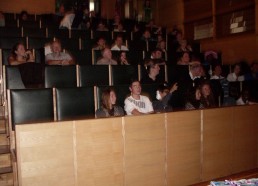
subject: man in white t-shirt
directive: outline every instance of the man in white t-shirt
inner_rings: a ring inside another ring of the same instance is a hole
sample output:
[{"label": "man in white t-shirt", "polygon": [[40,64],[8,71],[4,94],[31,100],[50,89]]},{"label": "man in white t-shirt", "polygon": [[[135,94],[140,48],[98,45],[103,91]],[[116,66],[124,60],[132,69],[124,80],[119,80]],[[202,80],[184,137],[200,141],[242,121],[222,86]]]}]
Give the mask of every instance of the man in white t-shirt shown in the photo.
[{"label": "man in white t-shirt", "polygon": [[141,95],[141,85],[139,81],[137,80],[133,80],[129,88],[131,92],[131,96],[127,97],[124,102],[125,104],[124,108],[128,116],[129,115],[139,115],[144,114],[153,113],[153,107],[151,102],[148,97]]},{"label": "man in white t-shirt", "polygon": [[123,45],[123,37],[120,35],[119,34],[116,38],[115,42],[111,49],[113,51],[128,51],[128,50],[127,46]]}]

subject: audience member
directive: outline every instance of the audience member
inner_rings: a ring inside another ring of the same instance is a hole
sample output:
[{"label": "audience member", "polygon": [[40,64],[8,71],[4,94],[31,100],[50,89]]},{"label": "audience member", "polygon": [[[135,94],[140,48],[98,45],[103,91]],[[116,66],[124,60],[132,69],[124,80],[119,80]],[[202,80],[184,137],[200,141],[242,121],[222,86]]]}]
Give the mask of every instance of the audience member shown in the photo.
[{"label": "audience member", "polygon": [[250,72],[245,74],[244,77],[245,80],[258,80],[258,63],[257,62],[253,62],[251,65],[251,67]]},{"label": "audience member", "polygon": [[157,62],[153,60],[149,60],[146,65],[146,68],[147,72],[143,77],[141,80],[141,83],[144,84],[152,84],[163,83],[161,79],[160,79],[158,75],[159,75],[160,68],[158,63]]},{"label": "audience member", "polygon": [[124,114],[124,112],[121,106],[116,105],[116,94],[114,89],[112,88],[108,88],[102,92],[101,107],[96,112],[96,117],[99,118],[114,116],[123,116]]},{"label": "audience member", "polygon": [[151,34],[149,30],[147,29],[146,29],[143,34],[141,38],[141,40],[146,41],[146,42],[149,41],[153,41],[153,37],[152,39]]},{"label": "audience member", "polygon": [[29,62],[34,62],[35,60],[35,59],[31,51],[29,50],[27,50],[26,52],[25,47],[23,43],[17,43],[17,45],[16,43],[12,49],[11,54],[8,58],[8,63],[11,65],[17,65]]},{"label": "audience member", "polygon": [[72,28],[89,29],[90,25],[89,10],[87,6],[83,6],[79,8],[80,9],[76,11],[75,16],[72,23]]},{"label": "audience member", "polygon": [[124,27],[122,23],[119,23],[116,27],[116,29],[115,27],[113,31],[116,32],[126,32],[126,30],[124,30]]},{"label": "audience member", "polygon": [[210,83],[207,81],[203,82],[200,86],[201,94],[201,102],[205,108],[211,108],[216,106],[215,101],[212,90],[211,89]]},{"label": "audience member", "polygon": [[189,52],[181,52],[179,56],[179,58],[177,62],[177,65],[189,65],[190,61],[190,56]]},{"label": "audience member", "polygon": [[75,15],[71,7],[70,7],[66,9],[65,14],[63,18],[60,23],[59,28],[62,29],[70,29],[72,28],[72,24],[75,17]]},{"label": "audience member", "polygon": [[206,51],[204,54],[204,63],[202,64],[207,65],[215,65],[219,63],[218,60],[218,54],[216,52],[212,51]]},{"label": "audience member", "polygon": [[174,91],[176,91],[178,87],[176,82],[172,87],[170,87],[166,84],[168,83],[163,83],[165,84],[160,85],[157,90],[156,93],[156,99],[158,100],[153,101],[152,105],[155,112],[167,112],[172,111],[172,106],[168,103]]},{"label": "audience member", "polygon": [[161,40],[161,41],[157,43],[157,48],[161,50],[162,52],[166,53],[167,52],[166,47],[166,41],[165,40]]},{"label": "audience member", "polygon": [[163,54],[161,50],[157,48],[151,52],[151,54],[150,58],[157,62],[157,63],[161,65],[165,65],[165,61],[162,57],[162,53]]},{"label": "audience member", "polygon": [[185,109],[186,110],[203,109],[204,107],[201,102],[201,92],[199,86],[193,86],[195,87],[191,87],[186,94],[186,98]]},{"label": "audience member", "polygon": [[211,81],[213,79],[217,80],[215,79],[220,79],[218,80],[223,79],[225,78],[222,76],[221,77],[222,71],[222,69],[220,64],[215,64],[217,65],[213,65],[212,68],[212,76],[210,77]]},{"label": "audience member", "polygon": [[28,12],[23,10],[22,12],[21,10],[20,16],[20,20],[24,21],[28,20]]},{"label": "audience member", "polygon": [[116,38],[115,42],[112,47],[111,50],[114,51],[128,51],[128,50],[127,46],[123,45],[123,37],[120,35],[119,34]]},{"label": "audience member", "polygon": [[249,90],[246,88],[243,90],[242,91],[240,97],[237,99],[236,104],[237,105],[250,105],[257,104],[257,101],[253,101],[253,99],[251,98]]},{"label": "audience member", "polygon": [[3,12],[1,10],[0,13],[0,27],[4,27],[5,25],[5,17]]},{"label": "audience member", "polygon": [[190,63],[189,68],[189,73],[178,74],[178,78],[177,76],[178,82],[178,91],[175,92],[169,101],[173,108],[174,109],[182,110],[185,106],[185,98],[187,93],[191,88],[195,86],[199,86],[201,81],[201,63],[198,61],[194,61]]},{"label": "audience member", "polygon": [[119,55],[118,60],[117,59],[118,64],[123,65],[130,65],[130,64],[127,59],[126,52],[122,51],[121,51]]},{"label": "audience member", "polygon": [[135,24],[133,28],[132,34],[133,36],[132,40],[140,40],[142,36],[142,33],[141,32],[138,24]]},{"label": "audience member", "polygon": [[241,75],[241,65],[239,64],[235,64],[234,67],[234,69],[232,73],[228,74],[227,79],[229,82],[242,81],[244,81],[244,77],[245,76]]},{"label": "audience member", "polygon": [[102,50],[102,57],[101,59],[97,61],[97,65],[117,65],[117,61],[113,60],[112,57],[112,53],[110,49],[108,48],[106,48]]},{"label": "audience member", "polygon": [[144,114],[153,113],[153,107],[151,102],[148,97],[141,95],[141,85],[139,81],[137,80],[132,80],[132,81],[129,88],[131,92],[131,96],[127,97],[124,102],[125,104],[124,108],[128,116],[129,115],[139,115]]},{"label": "audience member", "polygon": [[96,32],[97,31],[108,31],[108,29],[104,23],[103,21],[100,21],[97,26]]},{"label": "audience member", "polygon": [[97,40],[97,41],[96,45],[92,48],[95,50],[102,50],[106,48],[107,47],[105,38],[101,37]]},{"label": "audience member", "polygon": [[177,52],[192,52],[193,51],[191,46],[187,44],[187,40],[180,40],[179,43],[179,47],[177,48]]},{"label": "audience member", "polygon": [[75,62],[70,54],[62,52],[61,42],[58,40],[56,40],[51,43],[51,51],[52,53],[46,55],[45,60],[46,64],[51,65],[70,65],[75,64]]}]

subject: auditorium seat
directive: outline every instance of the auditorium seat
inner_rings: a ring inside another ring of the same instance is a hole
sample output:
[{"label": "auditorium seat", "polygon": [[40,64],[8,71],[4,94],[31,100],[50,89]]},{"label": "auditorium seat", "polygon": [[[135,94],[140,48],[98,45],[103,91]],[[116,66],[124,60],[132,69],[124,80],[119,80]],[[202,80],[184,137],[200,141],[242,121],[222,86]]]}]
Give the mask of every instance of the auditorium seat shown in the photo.
[{"label": "auditorium seat", "polygon": [[97,62],[100,58],[101,60],[102,55],[101,52],[103,51],[99,50],[96,50],[92,49],[92,65],[93,65],[97,64]]},{"label": "auditorium seat", "polygon": [[92,57],[91,50],[68,50],[70,51],[66,51],[71,54],[74,59],[75,60],[76,64],[81,65],[91,65],[92,63]]},{"label": "auditorium seat", "polygon": [[95,39],[86,39],[82,38],[81,41],[81,46],[82,48],[80,49],[87,50],[92,50],[92,49],[96,42]]},{"label": "auditorium seat", "polygon": [[3,37],[21,37],[22,35],[21,28],[15,27],[0,27],[0,36]]},{"label": "auditorium seat", "polygon": [[127,53],[127,58],[130,64],[133,65],[144,64],[145,52],[142,50],[137,50],[131,49],[133,50],[129,50]]},{"label": "auditorium seat", "polygon": [[140,85],[142,86],[142,92],[141,94],[146,96],[149,97],[150,100],[153,101],[156,99],[156,92],[159,85],[160,84],[144,84]]},{"label": "auditorium seat", "polygon": [[78,38],[89,40],[91,37],[91,32],[88,30],[82,30],[76,29],[72,29],[71,32],[71,38],[74,39],[80,39]]},{"label": "auditorium seat", "polygon": [[66,120],[79,119],[87,117],[94,117],[95,113],[94,92],[94,87],[89,87],[68,88],[56,88],[56,105],[57,119],[58,121],[62,120]]},{"label": "auditorium seat", "polygon": [[47,66],[49,65],[45,66],[45,88],[60,87],[76,87],[77,85],[76,70],[76,66],[74,65],[65,66],[53,65]]},{"label": "auditorium seat", "polygon": [[8,65],[3,67],[4,69],[4,78],[6,89],[24,89],[25,87],[23,83],[19,69],[19,67],[17,66],[10,66]]},{"label": "auditorium seat", "polygon": [[18,37],[1,37],[0,40],[0,48],[5,49],[12,49],[15,44],[19,42],[23,43],[26,49],[26,38]]},{"label": "auditorium seat", "polygon": [[9,65],[8,60],[9,57],[11,53],[11,49],[1,49],[2,55],[2,65]]},{"label": "auditorium seat", "polygon": [[112,40],[112,36],[110,31],[91,31],[91,39],[95,39],[95,40],[101,37],[105,38],[107,43],[110,43]]},{"label": "auditorium seat", "polygon": [[44,48],[46,44],[50,44],[48,43],[52,42],[53,39],[51,38],[33,37],[28,37],[28,48],[31,49],[33,48],[36,49]]},{"label": "auditorium seat", "polygon": [[234,98],[237,99],[240,97],[241,90],[241,86],[242,82],[229,82],[229,96]]},{"label": "auditorium seat", "polygon": [[15,125],[19,124],[28,123],[34,122],[32,123],[39,122],[54,121],[53,98],[53,93],[52,89],[20,89],[18,90],[12,90],[8,91],[8,95],[9,107],[8,107],[10,115],[10,123],[12,127],[13,130],[15,130]]},{"label": "auditorium seat", "polygon": [[110,83],[111,76],[110,69],[111,67],[108,65],[82,65],[84,66],[79,66],[78,75],[79,73],[79,86],[83,87],[87,86],[102,85],[109,85]]},{"label": "auditorium seat", "polygon": [[111,69],[112,75],[112,85],[117,85],[130,84],[132,78],[133,79],[138,79],[138,65],[112,65]]},{"label": "auditorium seat", "polygon": [[38,28],[40,27],[36,28],[32,28],[22,27],[22,33],[23,35],[21,36],[26,37],[35,37],[46,38],[46,28]]}]

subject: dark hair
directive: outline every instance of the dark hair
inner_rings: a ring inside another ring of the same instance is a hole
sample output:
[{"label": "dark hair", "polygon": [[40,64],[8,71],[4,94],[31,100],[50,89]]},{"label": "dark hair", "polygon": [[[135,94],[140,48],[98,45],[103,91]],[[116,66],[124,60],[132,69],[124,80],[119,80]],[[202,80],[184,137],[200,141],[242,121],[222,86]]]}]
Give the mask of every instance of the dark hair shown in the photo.
[{"label": "dark hair", "polygon": [[[205,108],[215,107],[216,105],[214,98],[214,96],[212,90],[211,85],[209,81],[205,81],[203,82],[202,82],[200,86],[201,94],[201,102]],[[206,85],[208,85],[209,86],[211,91],[210,90],[210,95],[207,96],[207,98],[204,97],[202,93],[202,88]]]},{"label": "dark hair", "polygon": [[190,90],[189,88],[186,94],[186,98],[185,103],[189,103],[196,109],[200,108],[201,102],[200,100],[196,100],[196,91],[201,89],[200,88],[199,86],[193,86],[195,87],[191,87]]},{"label": "dark hair", "polygon": [[157,60],[148,59],[145,63],[146,70],[148,74],[150,73],[150,69],[152,68],[157,64],[159,64]]},{"label": "dark hair", "polygon": [[134,82],[139,82],[141,84],[139,80],[135,78],[132,78],[130,82],[130,88]]},{"label": "dark hair", "polygon": [[13,47],[11,51],[11,56],[16,59],[17,57],[16,51],[18,50],[18,47],[19,45],[23,45],[25,48],[25,45],[21,42],[17,42],[19,43],[16,43]]}]

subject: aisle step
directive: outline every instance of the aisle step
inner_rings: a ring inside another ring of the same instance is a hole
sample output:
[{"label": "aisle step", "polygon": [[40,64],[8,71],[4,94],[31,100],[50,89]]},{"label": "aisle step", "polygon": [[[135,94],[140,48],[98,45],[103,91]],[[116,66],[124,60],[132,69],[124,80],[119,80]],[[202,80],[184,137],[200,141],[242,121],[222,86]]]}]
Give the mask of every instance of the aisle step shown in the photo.
[{"label": "aisle step", "polygon": [[0,186],[13,186],[13,173],[7,173],[5,174],[0,174]]}]

